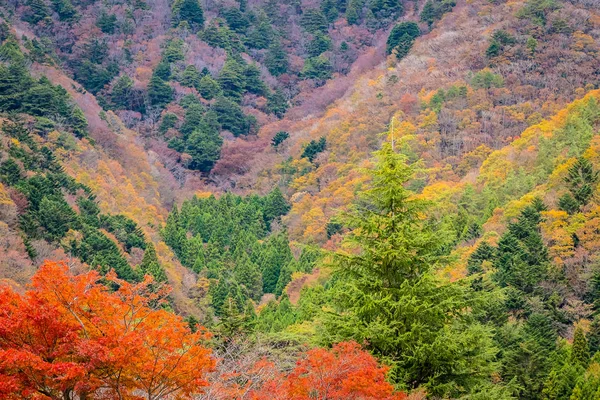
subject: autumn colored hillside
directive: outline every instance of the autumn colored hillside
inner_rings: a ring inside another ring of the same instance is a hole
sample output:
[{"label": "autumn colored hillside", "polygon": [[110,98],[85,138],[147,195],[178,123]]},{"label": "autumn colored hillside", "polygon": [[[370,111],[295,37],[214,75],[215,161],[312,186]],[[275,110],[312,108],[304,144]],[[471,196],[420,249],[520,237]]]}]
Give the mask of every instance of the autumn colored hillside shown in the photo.
[{"label": "autumn colored hillside", "polygon": [[0,3],[0,398],[295,399],[595,399],[600,390],[600,229],[600,9],[594,0],[67,0],[10,0]]}]

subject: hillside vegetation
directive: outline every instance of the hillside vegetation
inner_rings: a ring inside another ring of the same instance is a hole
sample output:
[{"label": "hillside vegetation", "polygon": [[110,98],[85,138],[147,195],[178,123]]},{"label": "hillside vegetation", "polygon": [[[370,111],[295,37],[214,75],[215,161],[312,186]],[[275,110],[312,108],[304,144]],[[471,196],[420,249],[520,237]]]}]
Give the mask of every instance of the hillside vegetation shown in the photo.
[{"label": "hillside vegetation", "polygon": [[209,1],[187,0],[10,0],[0,5],[0,399],[472,399],[593,400],[600,394],[600,86],[600,10],[593,0],[435,0]]}]

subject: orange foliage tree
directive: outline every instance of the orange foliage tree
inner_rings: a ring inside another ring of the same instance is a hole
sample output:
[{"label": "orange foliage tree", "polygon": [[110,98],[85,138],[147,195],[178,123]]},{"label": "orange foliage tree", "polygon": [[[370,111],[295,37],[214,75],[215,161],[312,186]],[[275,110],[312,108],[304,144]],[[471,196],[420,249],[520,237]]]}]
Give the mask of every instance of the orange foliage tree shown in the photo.
[{"label": "orange foliage tree", "polygon": [[406,399],[406,394],[395,392],[392,386],[385,379],[388,368],[380,365],[372,355],[361,349],[360,345],[355,342],[344,342],[333,346],[331,350],[319,348],[308,351],[306,358],[298,361],[294,370],[287,376],[276,376],[268,381],[258,390],[251,394],[252,400],[305,400],[316,399],[339,400],[365,400]]},{"label": "orange foliage tree", "polygon": [[[143,283],[133,285],[118,279],[114,273],[102,278],[96,271],[77,276],[70,275],[64,263],[46,262],[33,278],[30,288],[22,295],[7,287],[0,289],[0,398],[13,399],[139,399],[190,398],[208,384],[206,380],[207,373],[213,370],[215,362],[210,351],[201,344],[210,337],[202,328],[193,334],[181,318],[164,310],[152,308],[163,300],[165,293],[151,293],[149,276]],[[102,281],[117,289],[112,291]]]}]

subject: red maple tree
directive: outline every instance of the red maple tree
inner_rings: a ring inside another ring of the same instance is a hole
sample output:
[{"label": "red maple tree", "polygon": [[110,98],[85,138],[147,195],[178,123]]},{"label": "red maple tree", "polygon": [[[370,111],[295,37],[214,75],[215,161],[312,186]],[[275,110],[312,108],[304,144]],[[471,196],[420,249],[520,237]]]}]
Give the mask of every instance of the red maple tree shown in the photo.
[{"label": "red maple tree", "polygon": [[[208,384],[205,377],[215,366],[210,350],[201,345],[210,335],[202,329],[193,334],[181,318],[167,311],[153,308],[165,294],[150,291],[150,278],[139,284],[131,284],[116,278],[114,273],[102,278],[96,271],[77,276],[70,275],[65,264],[46,262],[34,277],[30,288],[23,296],[8,288],[0,288],[0,398],[13,399],[69,399],[74,397],[89,399],[135,399],[190,398]],[[113,292],[101,280],[119,288]]]}]

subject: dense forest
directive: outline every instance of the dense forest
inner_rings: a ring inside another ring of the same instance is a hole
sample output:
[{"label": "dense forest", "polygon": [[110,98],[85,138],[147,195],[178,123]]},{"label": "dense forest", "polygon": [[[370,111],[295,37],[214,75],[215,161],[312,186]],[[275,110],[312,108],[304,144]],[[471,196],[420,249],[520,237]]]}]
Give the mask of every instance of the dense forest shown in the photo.
[{"label": "dense forest", "polygon": [[7,0],[0,3],[0,399],[381,400],[385,399],[538,400],[596,400],[600,394],[600,6],[591,0]]}]

